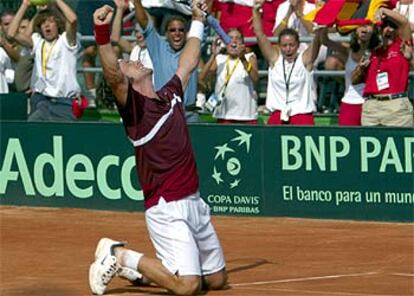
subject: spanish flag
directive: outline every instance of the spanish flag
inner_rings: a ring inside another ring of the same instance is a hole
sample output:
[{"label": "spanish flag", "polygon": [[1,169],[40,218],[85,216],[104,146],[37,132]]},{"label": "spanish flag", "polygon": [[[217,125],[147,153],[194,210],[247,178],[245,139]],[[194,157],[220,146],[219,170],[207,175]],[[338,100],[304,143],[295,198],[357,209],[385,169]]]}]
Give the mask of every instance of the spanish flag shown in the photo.
[{"label": "spanish flag", "polygon": [[395,7],[397,0],[327,0],[321,7],[317,8],[308,14],[304,16],[305,20],[315,23],[319,25],[328,27],[337,26],[338,32],[345,34],[349,33],[361,25],[375,22],[375,12],[381,7],[386,7],[391,9]]}]

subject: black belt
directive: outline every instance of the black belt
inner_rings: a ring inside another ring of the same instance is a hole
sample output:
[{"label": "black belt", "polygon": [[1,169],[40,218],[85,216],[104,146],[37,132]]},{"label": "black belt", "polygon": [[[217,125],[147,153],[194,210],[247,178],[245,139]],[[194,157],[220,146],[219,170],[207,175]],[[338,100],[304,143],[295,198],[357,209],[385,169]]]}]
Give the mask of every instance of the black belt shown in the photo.
[{"label": "black belt", "polygon": [[368,95],[368,99],[374,99],[380,101],[384,101],[396,99],[405,97],[409,97],[408,96],[407,92],[403,92],[403,93],[392,94],[382,95]]}]

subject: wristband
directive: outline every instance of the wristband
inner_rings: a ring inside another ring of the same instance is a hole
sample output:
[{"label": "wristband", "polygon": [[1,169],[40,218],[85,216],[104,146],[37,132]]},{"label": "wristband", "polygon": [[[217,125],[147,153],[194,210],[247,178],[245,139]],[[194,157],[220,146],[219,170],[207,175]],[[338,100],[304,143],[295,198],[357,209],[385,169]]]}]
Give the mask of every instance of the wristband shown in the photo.
[{"label": "wristband", "polygon": [[187,38],[191,38],[192,37],[197,38],[201,41],[203,40],[204,32],[204,26],[203,22],[196,20],[192,20],[191,25]]},{"label": "wristband", "polygon": [[109,43],[110,43],[110,26],[109,24],[105,24],[103,25],[95,25],[94,28],[95,39],[97,44],[100,45],[105,45]]}]

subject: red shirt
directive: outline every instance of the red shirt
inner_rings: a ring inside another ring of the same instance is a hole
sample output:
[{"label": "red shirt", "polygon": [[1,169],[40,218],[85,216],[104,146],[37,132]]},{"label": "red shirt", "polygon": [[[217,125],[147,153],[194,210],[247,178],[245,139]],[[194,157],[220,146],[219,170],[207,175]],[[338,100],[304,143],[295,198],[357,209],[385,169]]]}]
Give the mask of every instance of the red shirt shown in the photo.
[{"label": "red shirt", "polygon": [[[398,36],[397,39],[385,49],[381,48],[373,51],[370,60],[371,60],[366,77],[364,93],[363,95],[366,96],[374,94],[394,94],[406,92],[408,87],[408,80],[410,68],[409,62],[402,54],[400,49],[402,41]],[[388,81],[389,87],[379,90],[377,86],[377,73],[388,73]]]},{"label": "red shirt", "polygon": [[[163,88],[156,92],[162,101],[146,97],[136,91],[130,86],[126,106],[123,108],[118,106],[128,138],[134,143],[138,178],[145,197],[144,205],[146,209],[158,204],[159,198],[163,197],[167,202],[184,198],[198,191],[199,181],[194,155],[187,127],[182,103],[177,100],[183,98],[182,84],[178,76],[174,76]],[[137,144],[138,140],[151,134],[154,127],[163,117],[167,119],[150,139],[145,143]]]},{"label": "red shirt", "polygon": [[[227,32],[230,28],[238,28],[242,32],[244,37],[253,37],[255,36],[252,23],[252,7],[244,5],[237,4],[233,2],[219,2],[216,0],[213,4],[213,11],[221,12],[220,21],[220,25],[222,26],[223,30]],[[275,1],[266,1],[263,6],[263,13],[262,17],[263,31],[267,36],[272,37],[272,30],[274,25],[276,13],[278,6],[286,0],[277,0]],[[256,43],[249,42],[245,42],[246,46],[250,46]]]}]

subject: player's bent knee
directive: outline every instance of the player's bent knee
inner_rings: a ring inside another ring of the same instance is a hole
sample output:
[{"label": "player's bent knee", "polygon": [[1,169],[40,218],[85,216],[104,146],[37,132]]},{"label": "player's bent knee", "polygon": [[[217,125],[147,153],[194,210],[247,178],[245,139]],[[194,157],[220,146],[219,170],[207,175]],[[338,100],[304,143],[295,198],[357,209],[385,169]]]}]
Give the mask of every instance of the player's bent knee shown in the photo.
[{"label": "player's bent knee", "polygon": [[180,283],[172,292],[176,295],[184,295],[182,296],[189,295],[194,295],[198,294],[201,289],[201,282],[199,277],[182,277],[180,281]]},{"label": "player's bent knee", "polygon": [[224,270],[204,277],[204,283],[205,287],[204,288],[208,290],[219,290],[225,288],[228,279],[227,272]]}]

